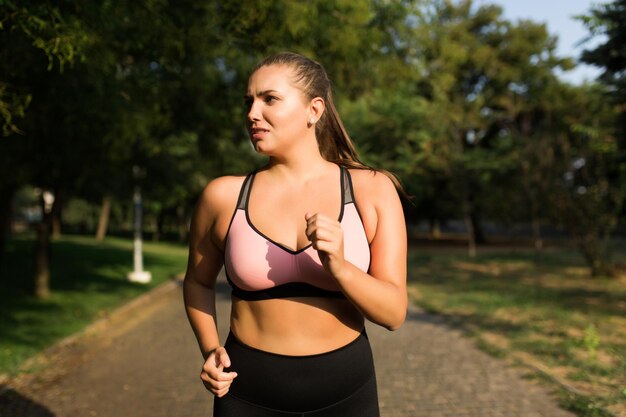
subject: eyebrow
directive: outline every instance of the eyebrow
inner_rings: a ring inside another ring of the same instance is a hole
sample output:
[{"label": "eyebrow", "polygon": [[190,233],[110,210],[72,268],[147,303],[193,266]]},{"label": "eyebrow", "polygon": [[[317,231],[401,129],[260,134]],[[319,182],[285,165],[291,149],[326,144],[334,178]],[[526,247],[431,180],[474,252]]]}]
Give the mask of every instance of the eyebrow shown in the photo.
[{"label": "eyebrow", "polygon": [[[264,96],[273,93],[278,93],[278,91],[270,89],[268,90],[264,90],[257,93],[256,96]],[[253,97],[251,94],[246,94],[245,96],[244,94],[244,99],[249,99]]]}]

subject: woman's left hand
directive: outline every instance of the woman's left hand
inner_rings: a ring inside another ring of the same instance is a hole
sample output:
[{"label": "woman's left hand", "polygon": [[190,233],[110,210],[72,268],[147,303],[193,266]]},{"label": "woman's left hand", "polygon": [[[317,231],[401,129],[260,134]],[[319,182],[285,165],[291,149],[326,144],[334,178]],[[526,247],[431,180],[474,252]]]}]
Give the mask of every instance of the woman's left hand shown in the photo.
[{"label": "woman's left hand", "polygon": [[311,214],[306,212],[305,217],[307,223],[306,234],[308,238],[312,243],[312,247],[317,250],[325,270],[335,277],[339,277],[345,267],[344,250],[343,231],[339,222],[325,215],[319,213]]}]

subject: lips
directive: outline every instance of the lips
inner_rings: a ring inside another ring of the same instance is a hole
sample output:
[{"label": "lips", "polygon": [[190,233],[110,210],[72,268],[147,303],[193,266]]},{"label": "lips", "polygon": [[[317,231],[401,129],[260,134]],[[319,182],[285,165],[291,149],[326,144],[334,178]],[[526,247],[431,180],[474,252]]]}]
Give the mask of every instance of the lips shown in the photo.
[{"label": "lips", "polygon": [[256,127],[252,128],[250,128],[250,134],[253,139],[260,139],[266,135],[269,131],[270,130],[262,128]]}]

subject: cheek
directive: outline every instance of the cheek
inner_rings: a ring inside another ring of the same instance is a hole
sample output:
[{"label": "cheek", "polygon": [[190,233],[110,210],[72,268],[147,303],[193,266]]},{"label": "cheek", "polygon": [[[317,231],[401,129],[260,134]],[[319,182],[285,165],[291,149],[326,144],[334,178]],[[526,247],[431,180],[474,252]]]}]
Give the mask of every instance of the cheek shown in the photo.
[{"label": "cheek", "polygon": [[274,114],[274,120],[278,123],[280,123],[281,127],[286,129],[293,130],[298,130],[304,127],[305,123],[303,124],[302,120],[304,120],[303,111],[300,109],[292,109],[281,109],[281,111]]}]

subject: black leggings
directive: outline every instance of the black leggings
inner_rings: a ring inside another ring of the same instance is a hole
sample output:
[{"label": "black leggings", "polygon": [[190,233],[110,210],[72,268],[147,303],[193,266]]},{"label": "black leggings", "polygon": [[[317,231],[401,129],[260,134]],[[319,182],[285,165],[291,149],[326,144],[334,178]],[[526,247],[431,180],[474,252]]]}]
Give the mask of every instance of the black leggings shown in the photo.
[{"label": "black leggings", "polygon": [[223,398],[214,397],[214,417],[279,417],[283,416],[318,417],[379,417],[378,401],[375,374],[371,350],[365,330],[352,342],[338,349],[321,354],[302,356],[289,356],[267,352],[245,345],[230,332],[224,345],[233,365],[226,371],[236,371],[238,375],[233,382],[227,394]]}]

